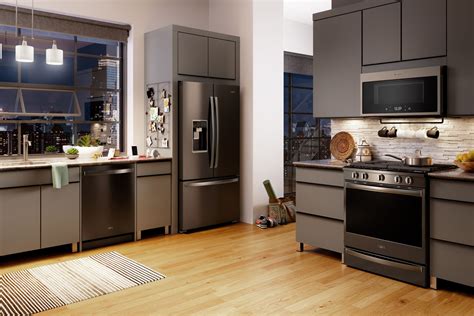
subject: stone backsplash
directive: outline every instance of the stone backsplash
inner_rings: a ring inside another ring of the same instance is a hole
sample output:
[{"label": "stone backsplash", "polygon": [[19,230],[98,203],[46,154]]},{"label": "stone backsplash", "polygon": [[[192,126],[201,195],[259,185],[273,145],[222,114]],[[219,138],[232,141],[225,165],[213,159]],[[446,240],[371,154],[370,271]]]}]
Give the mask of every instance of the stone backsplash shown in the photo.
[{"label": "stone backsplash", "polygon": [[[453,118],[445,119],[443,124],[396,124],[390,123],[380,124],[379,119],[365,118],[367,119],[333,119],[331,122],[331,132],[332,136],[341,131],[345,131],[350,133],[358,145],[364,138],[371,146],[372,154],[374,159],[383,159],[384,154],[404,155],[413,154],[416,149],[421,149],[423,155],[428,155],[433,157],[434,162],[439,163],[448,163],[453,161],[458,153],[464,151],[474,149],[474,118]],[[405,130],[416,131],[422,129],[427,130],[437,125],[440,135],[439,139],[424,138],[383,138],[378,136],[377,132],[385,126],[389,129],[394,126],[399,130]]]}]

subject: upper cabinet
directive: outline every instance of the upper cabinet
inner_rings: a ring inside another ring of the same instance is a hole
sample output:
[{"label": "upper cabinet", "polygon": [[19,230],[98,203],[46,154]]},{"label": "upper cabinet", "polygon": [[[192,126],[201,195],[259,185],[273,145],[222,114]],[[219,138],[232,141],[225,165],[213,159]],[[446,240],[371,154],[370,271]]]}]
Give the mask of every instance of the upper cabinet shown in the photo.
[{"label": "upper cabinet", "polygon": [[185,75],[234,80],[236,79],[237,57],[237,42],[232,40],[210,37],[202,35],[192,34],[179,31],[177,36],[178,42],[178,74]]},{"label": "upper cabinet", "polygon": [[315,117],[353,117],[360,116],[360,92],[361,52],[362,35],[361,32],[362,14],[361,11],[325,19],[314,21],[314,79],[314,92],[313,113]]},{"label": "upper cabinet", "polygon": [[448,47],[447,66],[447,110],[449,116],[474,115],[474,106],[473,102],[474,98],[474,62],[473,58],[474,54],[474,0],[448,0],[447,17],[448,33],[447,40]]},{"label": "upper cabinet", "polygon": [[442,56],[446,56],[446,0],[402,0],[402,60],[408,60]]},{"label": "upper cabinet", "polygon": [[383,63],[401,61],[401,3],[394,3],[387,5],[368,9],[363,11],[363,64],[366,65]]},{"label": "upper cabinet", "polygon": [[178,74],[208,77],[208,37],[197,35],[180,32],[178,32]]}]

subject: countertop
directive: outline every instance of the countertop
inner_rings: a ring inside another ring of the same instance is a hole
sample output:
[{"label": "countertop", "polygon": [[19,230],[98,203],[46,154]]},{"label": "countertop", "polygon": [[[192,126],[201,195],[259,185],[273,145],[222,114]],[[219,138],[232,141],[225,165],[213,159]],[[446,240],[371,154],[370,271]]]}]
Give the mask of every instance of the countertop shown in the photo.
[{"label": "countertop", "polygon": [[465,172],[461,169],[452,169],[454,170],[443,171],[433,172],[428,174],[429,177],[438,179],[453,180],[466,181],[470,181],[474,182],[474,173],[471,173]]},{"label": "countertop", "polygon": [[328,159],[326,160],[316,160],[306,161],[294,162],[293,165],[297,167],[310,168],[329,169],[342,170],[343,167],[348,166],[348,163],[343,162],[338,160],[334,160]]},{"label": "countertop", "polygon": [[[24,170],[33,169],[43,168],[47,168],[51,167],[51,164],[57,162],[62,162],[67,164],[68,166],[73,167],[81,166],[110,164],[143,162],[164,161],[171,160],[171,157],[147,158],[139,158],[131,157],[124,159],[117,159],[111,160],[106,157],[102,157],[97,159],[87,158],[67,159],[69,158],[54,156],[56,157],[35,157],[28,160],[32,163],[21,164],[22,159],[0,159],[0,171]],[[10,164],[12,162],[15,164]]]}]

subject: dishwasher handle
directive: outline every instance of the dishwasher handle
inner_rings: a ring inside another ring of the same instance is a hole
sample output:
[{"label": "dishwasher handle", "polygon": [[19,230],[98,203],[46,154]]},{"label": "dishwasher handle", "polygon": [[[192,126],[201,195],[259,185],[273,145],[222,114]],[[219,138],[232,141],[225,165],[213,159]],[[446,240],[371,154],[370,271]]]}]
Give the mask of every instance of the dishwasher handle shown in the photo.
[{"label": "dishwasher handle", "polygon": [[111,175],[124,174],[131,173],[135,172],[133,168],[127,168],[125,169],[106,170],[104,171],[83,171],[83,176],[94,176]]}]

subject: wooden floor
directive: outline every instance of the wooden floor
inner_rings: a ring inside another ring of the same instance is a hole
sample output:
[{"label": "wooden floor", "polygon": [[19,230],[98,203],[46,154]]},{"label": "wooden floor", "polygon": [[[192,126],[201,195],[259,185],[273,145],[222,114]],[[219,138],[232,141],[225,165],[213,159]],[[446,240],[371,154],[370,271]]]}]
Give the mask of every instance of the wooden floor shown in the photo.
[{"label": "wooden floor", "polygon": [[376,315],[384,314],[397,315],[474,315],[474,297],[471,289],[451,287],[450,291],[425,289],[353,269],[341,264],[339,256],[325,251],[310,249],[302,253],[296,252],[294,224],[263,230],[247,224],[236,224],[229,226],[187,235],[159,236],[133,243],[129,243],[75,254],[45,255],[30,255],[25,258],[8,258],[0,268],[1,273],[47,264],[113,250],[125,255],[165,274],[167,278],[161,281],[114,293],[44,313],[47,314],[130,314],[162,314],[185,315],[193,313],[208,315],[241,314],[305,314]]}]

